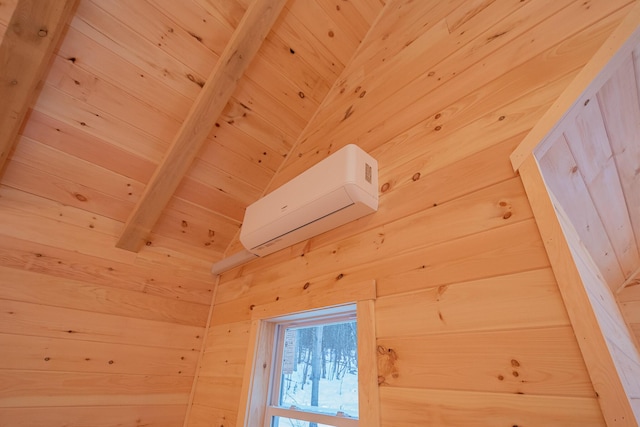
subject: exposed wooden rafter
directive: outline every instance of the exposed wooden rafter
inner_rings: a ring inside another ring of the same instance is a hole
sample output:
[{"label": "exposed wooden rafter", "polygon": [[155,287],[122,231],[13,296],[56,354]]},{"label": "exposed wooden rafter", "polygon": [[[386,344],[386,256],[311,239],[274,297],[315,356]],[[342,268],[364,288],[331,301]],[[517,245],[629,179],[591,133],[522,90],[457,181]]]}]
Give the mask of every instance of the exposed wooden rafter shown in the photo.
[{"label": "exposed wooden rafter", "polygon": [[0,172],[2,171],[16,141],[19,130],[28,111],[38,92],[41,81],[50,62],[51,57],[79,0],[19,0],[13,13],[0,47]]},{"label": "exposed wooden rafter", "polygon": [[287,0],[255,0],[248,8],[187,116],[163,159],[155,171],[143,194],[128,219],[116,246],[131,251],[138,251],[146,241],[150,232],[184,176],[234,91],[236,85],[272,27],[285,4]]}]

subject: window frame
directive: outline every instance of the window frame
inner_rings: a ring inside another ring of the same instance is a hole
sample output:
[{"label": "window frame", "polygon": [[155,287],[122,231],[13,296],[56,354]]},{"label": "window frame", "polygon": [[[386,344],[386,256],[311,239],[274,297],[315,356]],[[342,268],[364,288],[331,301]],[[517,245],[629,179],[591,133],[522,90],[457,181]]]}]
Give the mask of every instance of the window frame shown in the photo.
[{"label": "window frame", "polygon": [[277,416],[318,423],[332,425],[336,427],[358,427],[360,418],[320,413],[307,410],[286,408],[278,405],[278,398],[280,394],[282,370],[282,365],[285,331],[289,328],[303,328],[355,321],[357,326],[357,313],[355,303],[339,307],[340,311],[336,313],[336,308],[326,309],[321,309],[316,312],[302,313],[293,320],[285,318],[267,320],[275,323],[274,334],[274,356],[271,370],[269,391],[265,405],[265,413],[263,427],[271,427],[271,418]]},{"label": "window frame", "polygon": [[337,287],[335,282],[327,286],[316,284],[314,293],[306,289],[310,286],[305,285],[302,292],[287,298],[276,298],[275,302],[262,305],[252,306],[252,321],[241,393],[236,422],[236,427],[263,426],[269,395],[269,383],[276,350],[274,335],[277,321],[298,320],[320,313],[326,314],[344,312],[346,307],[355,305],[357,325],[359,426],[380,427],[379,395],[377,369],[377,351],[375,329],[374,304],[376,296],[376,284],[374,279],[355,283],[341,283]]}]

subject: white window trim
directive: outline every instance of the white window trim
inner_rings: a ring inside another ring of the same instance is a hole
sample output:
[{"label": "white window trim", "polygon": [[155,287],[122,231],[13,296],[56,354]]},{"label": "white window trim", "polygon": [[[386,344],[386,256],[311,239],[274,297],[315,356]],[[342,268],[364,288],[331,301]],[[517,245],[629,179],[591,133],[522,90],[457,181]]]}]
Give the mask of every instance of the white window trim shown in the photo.
[{"label": "white window trim", "polygon": [[276,321],[292,320],[307,318],[312,310],[333,310],[337,312],[344,311],[346,306],[356,304],[358,347],[358,382],[359,420],[347,419],[358,422],[359,426],[380,427],[380,417],[377,375],[377,357],[374,302],[376,293],[374,280],[344,286],[341,292],[317,294],[314,299],[307,293],[275,303],[254,307],[246,362],[236,427],[250,427],[261,425],[265,418],[267,408],[270,376],[276,349],[273,337],[275,333]]}]

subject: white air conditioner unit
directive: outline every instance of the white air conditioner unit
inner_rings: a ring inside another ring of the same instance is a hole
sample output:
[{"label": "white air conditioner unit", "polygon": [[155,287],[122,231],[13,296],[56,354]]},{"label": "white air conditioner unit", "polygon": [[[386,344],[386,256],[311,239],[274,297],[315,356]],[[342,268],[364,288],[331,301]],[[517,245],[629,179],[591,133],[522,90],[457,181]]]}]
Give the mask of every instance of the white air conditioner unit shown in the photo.
[{"label": "white air conditioner unit", "polygon": [[248,251],[259,256],[263,256],[302,241],[376,211],[378,207],[378,172],[376,160],[357,146],[349,144],[251,205],[246,210],[239,240]]},{"label": "white air conditioner unit", "polygon": [[264,256],[327,231],[376,211],[378,207],[378,172],[377,161],[357,146],[351,144],[344,147],[285,184],[249,206],[246,210],[240,234],[240,240],[246,251],[235,254],[215,264],[212,268],[212,273],[216,275],[259,256]]}]

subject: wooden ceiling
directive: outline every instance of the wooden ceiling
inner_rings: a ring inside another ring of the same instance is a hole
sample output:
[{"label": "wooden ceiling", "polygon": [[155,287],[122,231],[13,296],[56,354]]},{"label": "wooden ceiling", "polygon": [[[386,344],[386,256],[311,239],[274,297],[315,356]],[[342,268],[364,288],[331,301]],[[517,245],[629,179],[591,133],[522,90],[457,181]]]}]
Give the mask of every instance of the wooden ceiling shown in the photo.
[{"label": "wooden ceiling", "polygon": [[[238,234],[246,205],[260,198],[356,49],[382,8],[383,0],[291,0],[284,2],[240,0],[186,0],[179,2],[168,0],[80,0],[74,10],[59,44],[52,36],[60,32],[49,29],[50,42],[57,47],[47,60],[47,52],[42,53],[44,84],[36,91],[38,77],[36,67],[28,93],[11,99],[12,111],[24,103],[26,118],[21,126],[2,126],[19,134],[5,138],[13,148],[1,178],[3,198],[34,196],[87,212],[84,227],[99,227],[113,245],[136,251],[159,247],[211,263],[221,259]],[[33,13],[42,13],[43,1],[0,0],[0,32],[9,63],[21,60],[15,49],[14,37],[29,38],[11,22],[33,22]],[[3,99],[10,99],[6,85]],[[273,25],[265,16],[273,14]],[[64,3],[53,0],[57,8]]]}]

